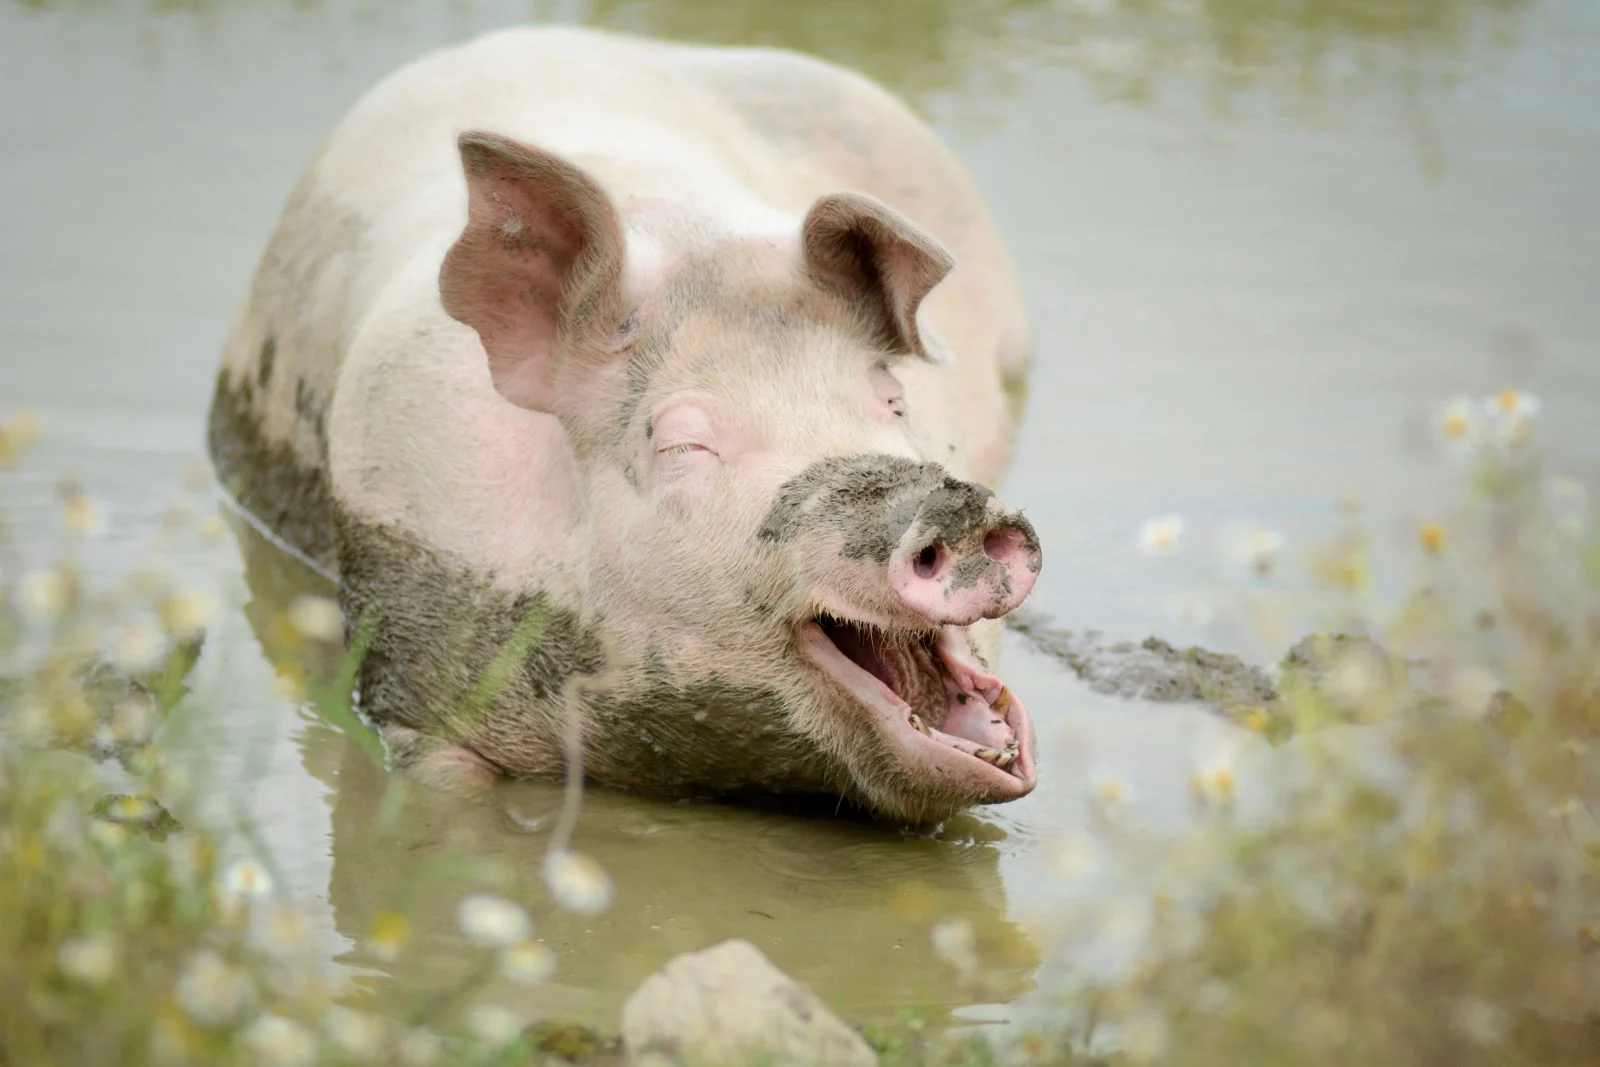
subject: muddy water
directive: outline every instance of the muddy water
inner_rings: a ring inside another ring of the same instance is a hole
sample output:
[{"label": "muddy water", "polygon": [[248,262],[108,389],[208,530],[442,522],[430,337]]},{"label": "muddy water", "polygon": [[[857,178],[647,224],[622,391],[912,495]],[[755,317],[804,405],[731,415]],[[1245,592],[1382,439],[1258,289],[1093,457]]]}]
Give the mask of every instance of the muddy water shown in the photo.
[{"label": "muddy water", "polygon": [[[493,809],[433,796],[404,795],[339,731],[275,694],[273,668],[249,624],[310,578],[254,552],[249,583],[234,543],[163,531],[162,518],[196,460],[217,348],[288,186],[336,118],[373,80],[414,54],[487,28],[529,18],[576,20],[673,35],[800,46],[862,68],[909,95],[972,166],[1019,258],[1033,316],[1036,370],[1009,498],[1029,509],[1049,555],[1034,604],[1068,626],[1203,642],[1261,658],[1277,651],[1320,609],[1291,565],[1275,581],[1248,581],[1219,562],[1210,544],[1228,521],[1252,520],[1287,532],[1291,555],[1335,525],[1340,498],[1356,499],[1379,547],[1379,601],[1398,592],[1417,523],[1443,506],[1454,476],[1426,444],[1430,406],[1450,394],[1520,385],[1545,399],[1539,434],[1560,469],[1593,478],[1600,457],[1600,13],[1586,0],[1319,0],[1303,3],[968,0],[473,3],[108,3],[35,0],[0,5],[0,407],[37,409],[49,434],[28,468],[0,483],[19,554],[37,564],[63,549],[54,478],[69,471],[109,507],[106,530],[77,551],[101,577],[153,559],[223,604],[197,675],[199,698],[172,730],[192,771],[210,781],[210,815],[257,825],[287,888],[321,914],[329,957],[374,989],[438,987],[471,966],[450,919],[461,889],[508,876],[562,960],[558,980],[537,991],[496,990],[519,1013],[609,1020],[630,984],[675,951],[742,934],[851,1016],[880,1019],[914,1003],[976,1021],[1003,1019],[1038,1001],[1040,984],[1083,960],[1055,938],[1049,916],[1117,890],[1116,880],[1067,878],[1051,843],[1083,823],[1088,784],[1100,775],[1126,781],[1134,816],[1159,828],[1185,818],[1188,770],[1221,747],[1237,747],[1246,788],[1295,755],[1237,733],[1200,708],[1127,703],[1096,695],[1013,640],[1004,669],[1040,721],[1044,784],[1022,804],[971,815],[918,839],[827,817],[592,795],[577,838],[616,878],[617,904],[600,918],[564,916],[540,901],[535,871],[558,799],[549,788],[517,786]],[[928,924],[949,915],[971,919],[996,976],[987,990],[959,990],[931,958]],[[357,944],[378,908],[400,906],[419,923],[418,948],[398,966],[370,959]],[[1150,562],[1132,546],[1139,521],[1167,510],[1185,514],[1191,543],[1175,559]]]}]

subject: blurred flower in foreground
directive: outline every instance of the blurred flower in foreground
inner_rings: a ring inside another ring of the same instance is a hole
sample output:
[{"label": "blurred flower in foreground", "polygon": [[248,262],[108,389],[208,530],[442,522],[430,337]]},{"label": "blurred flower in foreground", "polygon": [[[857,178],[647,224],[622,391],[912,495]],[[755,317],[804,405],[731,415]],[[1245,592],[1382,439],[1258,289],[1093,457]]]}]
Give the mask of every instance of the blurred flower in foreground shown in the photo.
[{"label": "blurred flower in foreground", "polygon": [[472,1011],[469,1021],[471,1032],[484,1044],[498,1047],[508,1044],[519,1036],[522,1028],[518,1017],[508,1009],[495,1005],[480,1005]]},{"label": "blurred flower in foreground", "polygon": [[396,1061],[404,1067],[431,1067],[439,1058],[443,1050],[443,1039],[433,1032],[419,1028],[408,1030],[400,1036],[396,1043]]},{"label": "blurred flower in foreground", "polygon": [[1236,793],[1236,777],[1233,758],[1229,753],[1220,753],[1192,773],[1190,780],[1190,788],[1195,797],[1204,802],[1221,806],[1231,803]]},{"label": "blurred flower in foreground", "polygon": [[220,886],[227,895],[236,899],[260,899],[270,895],[274,887],[272,877],[262,865],[252,859],[242,859],[230,865],[222,874]]},{"label": "blurred flower in foreground", "polygon": [[189,637],[203,630],[215,614],[214,604],[208,595],[200,592],[184,592],[163,600],[160,609],[161,619],[168,632],[177,637]]},{"label": "blurred flower in foreground", "polygon": [[1224,554],[1231,563],[1250,571],[1261,577],[1269,576],[1278,557],[1287,542],[1283,532],[1252,525],[1237,525],[1224,531],[1222,545]]},{"label": "blurred flower in foreground", "polygon": [[297,598],[288,608],[288,622],[302,638],[333,643],[343,638],[343,618],[338,604],[331,599],[318,596],[306,595]]},{"label": "blurred flower in foreground", "polygon": [[368,936],[364,943],[369,954],[382,962],[395,962],[411,939],[412,930],[411,923],[403,914],[389,909],[377,913],[373,918]]},{"label": "blurred flower in foreground", "polygon": [[37,440],[43,430],[38,416],[29,410],[15,414],[8,422],[0,423],[0,468],[13,465],[23,452]]},{"label": "blurred flower in foreground", "polygon": [[1469,396],[1459,395],[1447,401],[1439,411],[1435,421],[1436,430],[1441,440],[1452,449],[1463,450],[1475,442],[1479,433],[1478,406]]},{"label": "blurred flower in foreground", "polygon": [[1170,514],[1148,520],[1141,525],[1138,535],[1138,543],[1140,550],[1150,555],[1169,555],[1177,551],[1183,532],[1183,521],[1181,515]]},{"label": "blurred flower in foreground", "polygon": [[547,854],[544,863],[544,878],[558,904],[570,911],[587,915],[597,914],[605,910],[612,900],[613,888],[609,877],[596,861],[585,855],[568,850],[558,850]]},{"label": "blurred flower in foreground", "polygon": [[1525,444],[1531,435],[1532,421],[1539,413],[1541,405],[1537,397],[1518,390],[1506,389],[1485,400],[1484,407],[1490,422],[1496,442],[1506,448],[1514,448]]},{"label": "blurred flower in foreground", "polygon": [[58,568],[30,574],[24,577],[21,584],[21,605],[27,616],[37,621],[46,623],[55,621],[65,608],[71,592],[69,580]]},{"label": "blurred flower in foreground", "polygon": [[1124,803],[1128,796],[1128,788],[1125,782],[1119,778],[1112,776],[1102,776],[1095,782],[1095,795],[1098,802],[1104,809],[1112,809]]},{"label": "blurred flower in foreground", "polygon": [[388,1033],[383,1020],[375,1016],[339,1005],[335,1005],[329,1008],[324,1018],[324,1026],[331,1041],[347,1058],[362,1062],[372,1062],[381,1058]]},{"label": "blurred flower in foreground", "polygon": [[116,663],[125,669],[133,671],[145,669],[154,666],[163,651],[162,633],[147,619],[139,619],[121,628],[115,639],[113,652]]},{"label": "blurred flower in foreground", "polygon": [[504,948],[527,939],[532,934],[532,923],[524,910],[512,901],[487,893],[469,894],[460,901],[457,911],[458,924],[468,939],[479,946],[491,948]]},{"label": "blurred flower in foreground", "polygon": [[82,537],[93,538],[104,532],[107,522],[106,508],[83,492],[78,486],[68,484],[63,490],[65,520],[69,530]]},{"label": "blurred flower in foreground", "polygon": [[503,977],[520,984],[533,985],[547,980],[555,974],[557,966],[556,954],[546,946],[532,941],[523,941],[505,948],[500,958],[500,972]]},{"label": "blurred flower in foreground", "polygon": [[117,944],[108,934],[68,939],[61,944],[57,951],[57,965],[62,974],[74,981],[86,986],[101,986],[114,974],[118,960]]},{"label": "blurred flower in foreground", "polygon": [[301,1024],[274,1014],[266,1014],[257,1019],[242,1033],[243,1043],[255,1054],[257,1063],[271,1067],[309,1067],[319,1058],[316,1036]]},{"label": "blurred flower in foreground", "polygon": [[224,961],[213,949],[201,949],[192,959],[174,987],[174,995],[179,1005],[190,1018],[202,1026],[220,1026],[235,1018],[246,1008],[253,997],[254,990],[248,975]]},{"label": "blurred flower in foreground", "polygon": [[1433,522],[1424,522],[1419,527],[1417,533],[1419,542],[1425,551],[1434,556],[1440,555],[1447,541],[1447,535],[1442,526]]}]

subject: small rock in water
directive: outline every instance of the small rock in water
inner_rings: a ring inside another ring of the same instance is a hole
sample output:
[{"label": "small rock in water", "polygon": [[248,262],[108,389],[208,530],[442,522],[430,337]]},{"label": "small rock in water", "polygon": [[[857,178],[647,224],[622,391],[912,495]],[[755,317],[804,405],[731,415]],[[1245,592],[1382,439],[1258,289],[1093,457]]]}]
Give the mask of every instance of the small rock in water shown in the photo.
[{"label": "small rock in water", "polygon": [[814,994],[779,971],[747,940],[728,940],[703,951],[678,955],[643,983],[624,1004],[621,1021],[623,1042],[630,1064],[667,1063],[708,1067],[732,1067],[760,1063],[776,1067],[873,1067],[878,1059],[863,1037],[830,1012]]}]

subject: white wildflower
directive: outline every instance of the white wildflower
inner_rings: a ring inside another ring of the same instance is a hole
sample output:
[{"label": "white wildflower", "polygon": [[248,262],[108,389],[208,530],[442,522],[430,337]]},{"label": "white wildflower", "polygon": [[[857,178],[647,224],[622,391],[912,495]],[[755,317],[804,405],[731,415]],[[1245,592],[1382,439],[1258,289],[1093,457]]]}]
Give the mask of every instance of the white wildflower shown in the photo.
[{"label": "white wildflower", "polygon": [[1485,400],[1484,406],[1496,442],[1506,448],[1515,448],[1526,444],[1532,434],[1532,422],[1540,411],[1541,403],[1536,396],[1513,389],[1506,389]]},{"label": "white wildflower", "polygon": [[59,568],[31,573],[24,577],[21,584],[21,606],[28,617],[42,623],[49,623],[57,619],[65,608],[70,594],[70,584]]},{"label": "white wildflower", "polygon": [[174,995],[179,1005],[195,1023],[209,1027],[221,1026],[236,1018],[249,1006],[255,992],[247,974],[226,962],[212,949],[202,949],[193,957],[174,987]]},{"label": "white wildflower", "polygon": [[1118,807],[1128,799],[1129,787],[1123,779],[1110,775],[1101,775],[1095,781],[1095,796],[1098,803],[1103,809],[1109,810]]},{"label": "white wildflower", "polygon": [[314,945],[310,924],[298,910],[286,905],[279,905],[271,910],[265,922],[256,932],[256,938],[263,949],[282,960],[309,955]]},{"label": "white wildflower", "polygon": [[1138,545],[1145,554],[1160,556],[1171,555],[1177,551],[1182,536],[1184,525],[1182,517],[1176,514],[1170,514],[1148,520],[1141,525],[1138,534]]},{"label": "white wildflower", "polygon": [[273,892],[274,884],[270,873],[257,861],[246,858],[234,862],[222,874],[219,885],[226,895],[237,900],[265,898]]},{"label": "white wildflower", "polygon": [[65,519],[68,527],[73,533],[85,538],[95,538],[104,533],[108,523],[108,508],[74,488],[67,493],[64,508]]},{"label": "white wildflower", "polygon": [[1451,451],[1465,451],[1478,439],[1480,431],[1478,415],[1478,406],[1470,396],[1458,395],[1447,401],[1436,414],[1434,425],[1439,438]]},{"label": "white wildflower", "polygon": [[108,934],[73,938],[63,942],[57,950],[57,965],[61,973],[73,981],[86,986],[101,986],[114,974],[118,961],[118,950],[116,942]]},{"label": "white wildflower", "polygon": [[303,638],[326,642],[336,642],[343,638],[343,617],[338,604],[329,598],[309,595],[297,597],[288,610],[288,620],[295,631]]},{"label": "white wildflower", "polygon": [[500,972],[503,977],[520,984],[533,985],[547,980],[555,974],[557,966],[556,954],[545,945],[530,941],[523,941],[505,948],[500,957]]},{"label": "white wildflower", "polygon": [[383,910],[375,915],[363,944],[369,954],[379,961],[391,963],[397,961],[410,940],[412,932],[411,922],[402,914],[391,910]]},{"label": "white wildflower", "polygon": [[1191,790],[1197,799],[1207,803],[1222,806],[1229,804],[1234,798],[1237,782],[1232,752],[1219,752],[1193,772],[1190,779]]},{"label": "white wildflower", "polygon": [[1269,576],[1286,543],[1286,537],[1282,532],[1253,525],[1239,525],[1228,528],[1223,534],[1223,551],[1230,563],[1263,577]]},{"label": "white wildflower", "polygon": [[123,825],[101,819],[92,819],[89,824],[87,832],[92,841],[104,848],[111,849],[118,847],[127,842],[131,835],[129,830]]},{"label": "white wildflower", "polygon": [[190,637],[202,631],[215,615],[215,604],[208,594],[192,591],[178,594],[167,599],[161,606],[162,620],[170,634],[181,638]]},{"label": "white wildflower", "polygon": [[348,1058],[362,1062],[376,1061],[382,1056],[387,1036],[385,1021],[373,1015],[336,1005],[329,1008],[324,1019],[324,1026],[330,1039]]},{"label": "white wildflower", "polygon": [[119,666],[132,671],[143,670],[154,666],[164,650],[162,636],[156,627],[148,620],[140,619],[122,628],[116,636],[114,647],[114,658]]},{"label": "white wildflower", "polygon": [[507,1044],[516,1039],[522,1030],[522,1026],[517,1016],[508,1009],[495,1005],[480,1005],[472,1011],[469,1020],[470,1031],[484,1044],[499,1047]]},{"label": "white wildflower", "polygon": [[253,1021],[242,1034],[242,1041],[255,1055],[257,1063],[271,1067],[309,1067],[318,1059],[318,1045],[315,1035],[302,1024],[275,1014],[265,1014]]},{"label": "white wildflower", "polygon": [[518,905],[501,897],[485,893],[469,894],[460,901],[457,911],[458,924],[468,939],[480,946],[491,948],[503,948],[528,939],[532,932],[532,923],[524,910]]},{"label": "white wildflower", "polygon": [[546,883],[558,904],[567,910],[586,915],[593,915],[604,911],[610,905],[613,895],[612,883],[607,874],[596,861],[585,855],[568,850],[559,850],[548,853],[545,859],[543,872]]},{"label": "white wildflower", "polygon": [[117,741],[133,744],[141,744],[149,739],[154,731],[156,716],[156,708],[153,699],[143,694],[136,694],[119,701],[113,709],[110,724],[113,738]]},{"label": "white wildflower", "polygon": [[396,1042],[396,1061],[403,1067],[430,1067],[437,1062],[443,1051],[443,1039],[431,1031],[417,1028],[405,1031]]}]

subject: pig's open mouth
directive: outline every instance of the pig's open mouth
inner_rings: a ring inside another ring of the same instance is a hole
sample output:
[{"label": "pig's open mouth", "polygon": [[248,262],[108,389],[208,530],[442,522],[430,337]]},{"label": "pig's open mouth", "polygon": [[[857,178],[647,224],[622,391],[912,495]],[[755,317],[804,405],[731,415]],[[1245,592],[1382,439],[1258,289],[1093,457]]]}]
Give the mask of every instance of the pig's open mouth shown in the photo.
[{"label": "pig's open mouth", "polygon": [[946,626],[931,632],[889,633],[872,626],[824,615],[802,625],[797,638],[800,652],[875,714],[915,768],[981,794],[991,803],[1015,799],[1031,792],[1035,782],[1032,725],[1024,705],[980,665],[971,652],[964,629]]}]

